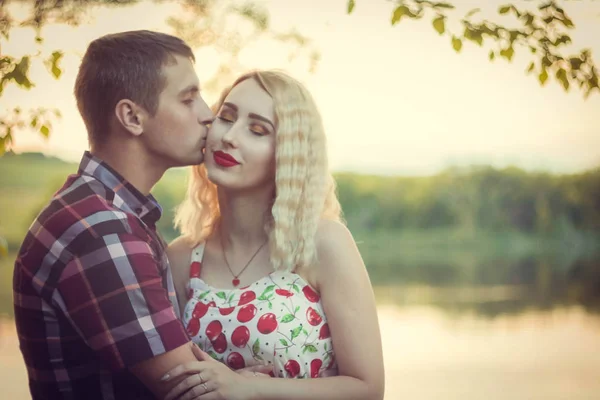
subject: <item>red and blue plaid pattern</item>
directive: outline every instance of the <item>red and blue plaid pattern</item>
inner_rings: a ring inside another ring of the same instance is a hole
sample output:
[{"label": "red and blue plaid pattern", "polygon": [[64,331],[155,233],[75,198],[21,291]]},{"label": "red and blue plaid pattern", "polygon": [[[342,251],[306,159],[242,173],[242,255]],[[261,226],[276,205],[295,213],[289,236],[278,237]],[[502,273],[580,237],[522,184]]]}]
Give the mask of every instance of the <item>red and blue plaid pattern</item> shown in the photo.
[{"label": "red and blue plaid pattern", "polygon": [[32,224],[16,259],[13,282],[15,317],[21,348],[28,371],[30,389],[33,399],[124,399],[153,398],[151,394],[127,368],[136,364],[190,342],[179,318],[179,311],[170,269],[164,251],[164,243],[156,232],[156,224],[162,211],[153,197],[143,195],[106,164],[86,152],[83,157],[77,174],[70,177]]}]

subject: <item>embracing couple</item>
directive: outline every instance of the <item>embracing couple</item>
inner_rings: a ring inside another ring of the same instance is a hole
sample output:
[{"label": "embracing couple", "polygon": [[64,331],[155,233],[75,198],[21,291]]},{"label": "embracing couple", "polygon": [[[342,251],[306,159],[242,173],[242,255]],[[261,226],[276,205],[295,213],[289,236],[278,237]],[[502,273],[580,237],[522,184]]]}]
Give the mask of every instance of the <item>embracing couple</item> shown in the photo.
[{"label": "embracing couple", "polygon": [[[240,76],[222,95],[211,111],[203,99],[190,46],[174,36],[148,31],[134,31],[104,36],[92,42],[83,58],[74,89],[77,104],[88,131],[90,151],[84,153],[76,174],[70,176],[33,222],[18,254],[14,274],[14,302],[16,323],[33,399],[296,399],[383,399],[384,375],[380,335],[372,287],[364,265],[351,234],[341,221],[339,204],[327,160],[326,138],[318,109],[305,87],[287,74],[275,71],[254,71]],[[155,227],[163,211],[150,191],[169,167],[191,166],[188,190],[175,216],[181,236],[167,246]]]}]

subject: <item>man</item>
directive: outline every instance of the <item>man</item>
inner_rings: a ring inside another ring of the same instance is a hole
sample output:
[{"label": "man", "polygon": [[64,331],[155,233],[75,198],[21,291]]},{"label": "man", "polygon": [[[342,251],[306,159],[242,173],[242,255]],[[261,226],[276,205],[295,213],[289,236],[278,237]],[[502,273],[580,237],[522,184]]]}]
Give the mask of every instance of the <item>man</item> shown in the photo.
[{"label": "man", "polygon": [[16,322],[21,348],[28,371],[32,399],[131,399],[161,397],[180,381],[161,383],[160,378],[175,366],[196,360],[187,334],[179,319],[179,310],[163,242],[155,229],[162,210],[149,191],[168,168],[203,162],[203,148],[212,113],[200,94],[199,82],[193,67],[193,52],[183,41],[170,35],[147,31],[133,31],[104,36],[91,43],[82,61],[75,85],[77,104],[88,131],[90,151],[84,153],[77,174],[70,176],[32,224],[16,259],[13,284]]}]

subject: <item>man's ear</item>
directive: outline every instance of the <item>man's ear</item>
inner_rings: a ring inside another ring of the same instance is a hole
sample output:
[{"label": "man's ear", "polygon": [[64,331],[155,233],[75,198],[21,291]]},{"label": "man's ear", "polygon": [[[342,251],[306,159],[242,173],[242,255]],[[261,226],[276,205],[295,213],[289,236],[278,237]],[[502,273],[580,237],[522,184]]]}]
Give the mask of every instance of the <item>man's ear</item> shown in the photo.
[{"label": "man's ear", "polygon": [[130,133],[135,136],[139,136],[144,132],[143,126],[146,114],[144,109],[128,99],[122,99],[115,105],[115,115],[120,124]]}]

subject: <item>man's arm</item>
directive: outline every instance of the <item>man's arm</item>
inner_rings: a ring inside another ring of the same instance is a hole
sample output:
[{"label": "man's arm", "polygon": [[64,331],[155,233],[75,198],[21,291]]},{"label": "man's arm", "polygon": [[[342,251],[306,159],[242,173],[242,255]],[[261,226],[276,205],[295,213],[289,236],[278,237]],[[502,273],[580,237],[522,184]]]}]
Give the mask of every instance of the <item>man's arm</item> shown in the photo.
[{"label": "man's arm", "polygon": [[181,322],[177,317],[163,283],[161,268],[147,241],[129,233],[113,233],[87,241],[84,249],[78,252],[61,273],[54,295],[55,304],[59,305],[88,345],[110,370],[117,371],[128,368],[160,399],[178,382],[160,383],[160,377],[176,366],[196,360],[191,348],[191,342]]}]

